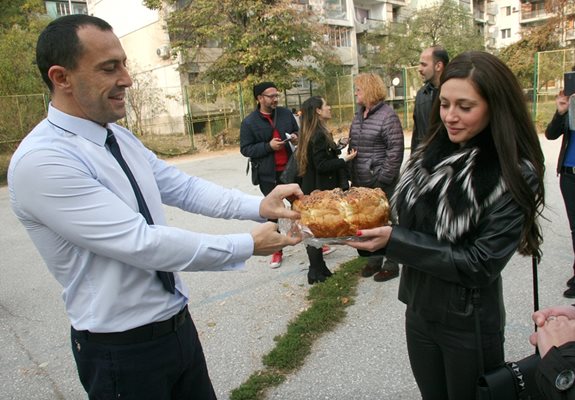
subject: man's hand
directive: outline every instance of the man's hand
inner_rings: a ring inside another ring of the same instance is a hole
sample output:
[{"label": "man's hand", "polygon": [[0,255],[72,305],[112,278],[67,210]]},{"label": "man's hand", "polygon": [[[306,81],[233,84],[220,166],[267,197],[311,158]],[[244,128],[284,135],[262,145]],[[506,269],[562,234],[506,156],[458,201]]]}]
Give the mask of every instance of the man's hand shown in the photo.
[{"label": "man's hand", "polygon": [[543,358],[552,347],[558,347],[566,343],[575,341],[575,320],[570,320],[564,316],[555,316],[551,315],[546,321],[537,331],[530,336],[530,342],[538,347],[540,355]]},{"label": "man's hand", "polygon": [[284,203],[284,199],[291,201],[301,197],[304,195],[298,184],[288,184],[286,185],[277,185],[262,201],[260,205],[260,214],[263,218],[272,219],[286,218],[291,219],[298,219],[300,216],[298,212],[286,208],[286,204]]},{"label": "man's hand", "polygon": [[254,242],[254,248],[253,255],[263,256],[270,255],[280,250],[286,246],[298,244],[302,239],[301,235],[295,235],[292,233],[288,233],[287,235],[283,235],[278,232],[277,224],[271,222],[267,222],[258,226],[251,232]]},{"label": "man's hand", "polygon": [[570,305],[568,306],[556,306],[547,308],[537,311],[532,314],[532,319],[538,327],[542,327],[550,317],[554,316],[556,317],[563,316],[570,320],[575,320],[575,307]]},{"label": "man's hand", "polygon": [[277,151],[284,147],[285,144],[284,143],[282,140],[282,139],[274,137],[269,143],[271,148],[275,151]]}]

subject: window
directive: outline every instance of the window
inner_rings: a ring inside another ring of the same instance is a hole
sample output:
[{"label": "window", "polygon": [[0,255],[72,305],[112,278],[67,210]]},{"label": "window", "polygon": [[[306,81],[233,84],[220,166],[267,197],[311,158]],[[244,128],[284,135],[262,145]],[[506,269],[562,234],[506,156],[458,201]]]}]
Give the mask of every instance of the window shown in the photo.
[{"label": "window", "polygon": [[45,4],[47,13],[50,17],[55,18],[66,15],[75,14],[87,14],[87,7],[85,2],[81,2],[64,0],[58,1],[46,1]]},{"label": "window", "polygon": [[326,17],[332,19],[347,19],[347,7],[346,0],[326,0],[324,4],[324,8],[326,13]]},{"label": "window", "polygon": [[328,44],[334,47],[351,47],[351,28],[338,26],[329,26],[329,31],[327,36],[327,40]]},{"label": "window", "polygon": [[502,7],[502,11],[505,16],[510,16],[512,12],[511,7],[512,6],[505,6],[507,7]]},{"label": "window", "polygon": [[502,29],[501,31],[501,35],[502,39],[509,38],[511,37],[511,29],[509,28],[507,29]]},{"label": "window", "polygon": [[355,15],[356,21],[358,21],[361,23],[366,23],[369,18],[369,10],[367,9],[357,8],[356,6],[355,11]]}]

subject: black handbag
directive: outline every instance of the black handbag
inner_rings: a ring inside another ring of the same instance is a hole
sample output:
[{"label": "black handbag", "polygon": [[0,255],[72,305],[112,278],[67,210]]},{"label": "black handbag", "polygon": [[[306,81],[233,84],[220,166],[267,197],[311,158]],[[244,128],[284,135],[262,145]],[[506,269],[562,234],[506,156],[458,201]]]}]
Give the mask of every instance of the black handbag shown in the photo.
[{"label": "black handbag", "polygon": [[[473,292],[474,304],[474,313],[477,339],[478,353],[478,358],[481,374],[477,382],[477,400],[513,400],[517,399],[526,400],[538,400],[543,398],[537,386],[535,379],[535,372],[538,366],[540,359],[538,352],[520,360],[515,362],[507,362],[503,365],[495,369],[488,371],[484,371],[483,362],[483,355],[481,343],[479,313],[478,309],[479,301],[479,290]],[[538,299],[537,270],[537,259],[534,255],[532,258],[533,280],[533,291],[534,311],[539,310]]]},{"label": "black handbag", "polygon": [[246,176],[249,172],[250,168],[250,163],[251,165],[251,180],[253,185],[259,185],[259,162],[254,161],[250,158],[247,163],[246,172]]},{"label": "black handbag", "polygon": [[297,163],[296,152],[294,151],[290,157],[286,166],[279,178],[280,182],[285,184],[294,183],[297,181],[298,171],[298,167]]}]

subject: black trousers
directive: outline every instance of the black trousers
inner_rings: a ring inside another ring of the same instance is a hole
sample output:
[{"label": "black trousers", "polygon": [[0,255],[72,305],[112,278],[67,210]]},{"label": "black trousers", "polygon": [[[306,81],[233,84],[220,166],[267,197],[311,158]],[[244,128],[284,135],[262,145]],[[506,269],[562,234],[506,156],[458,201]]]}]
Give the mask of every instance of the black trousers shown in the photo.
[{"label": "black trousers", "polygon": [[192,320],[188,313],[186,320],[177,330],[155,339],[135,344],[101,344],[72,329],[71,339],[73,352],[81,382],[91,400],[215,400],[216,396],[209,376],[201,344]]},{"label": "black trousers", "polygon": [[[426,321],[419,315],[409,309],[406,313],[406,334],[408,353],[411,367],[423,400],[452,400],[475,399],[476,382],[479,375],[477,363],[478,356],[477,352],[475,331],[466,331],[454,329],[438,323]],[[482,341],[484,364],[486,370],[492,369],[504,363],[503,332],[495,334],[482,334]]]},{"label": "black trousers", "polygon": [[[575,255],[575,175],[566,173],[560,173],[560,189],[562,194],[566,209],[570,230],[573,250]],[[575,260],[573,266],[573,273],[575,276]]]}]

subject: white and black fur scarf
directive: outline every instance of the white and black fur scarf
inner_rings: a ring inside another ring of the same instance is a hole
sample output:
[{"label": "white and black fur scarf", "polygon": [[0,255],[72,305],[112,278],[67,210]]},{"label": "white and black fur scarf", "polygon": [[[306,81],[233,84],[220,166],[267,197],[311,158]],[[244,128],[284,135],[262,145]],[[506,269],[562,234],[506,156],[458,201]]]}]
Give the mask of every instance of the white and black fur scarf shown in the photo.
[{"label": "white and black fur scarf", "polygon": [[483,211],[501,197],[506,189],[496,151],[489,131],[484,131],[472,139],[463,147],[449,141],[447,135],[439,135],[427,146],[416,151],[406,164],[396,188],[392,201],[394,209],[398,214],[401,225],[424,233],[435,234],[439,240],[444,240],[454,243],[465,237],[477,223]]}]

